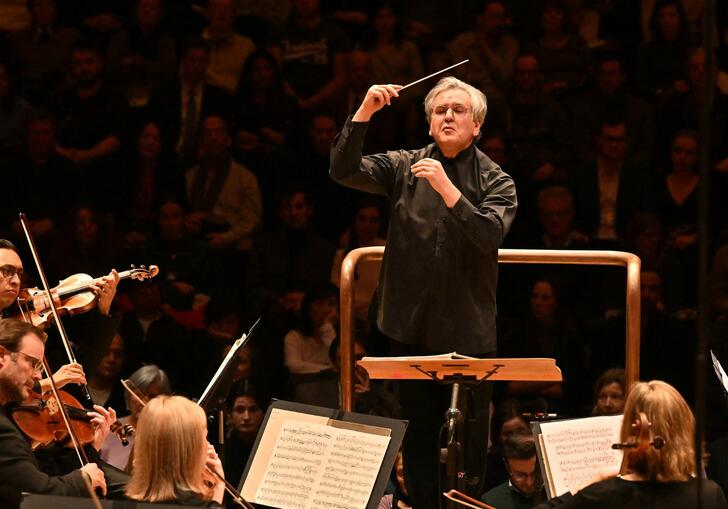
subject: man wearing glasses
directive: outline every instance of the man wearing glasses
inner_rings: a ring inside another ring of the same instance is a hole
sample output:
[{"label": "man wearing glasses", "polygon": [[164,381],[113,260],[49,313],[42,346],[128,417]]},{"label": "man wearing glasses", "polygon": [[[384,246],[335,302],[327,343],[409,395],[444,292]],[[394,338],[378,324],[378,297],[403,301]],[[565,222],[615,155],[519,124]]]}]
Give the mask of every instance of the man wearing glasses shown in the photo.
[{"label": "man wearing glasses", "polygon": [[[89,496],[82,476],[86,476],[92,487],[107,492],[104,474],[95,463],[90,463],[64,476],[51,477],[41,471],[28,443],[6,414],[5,405],[26,400],[41,377],[41,366],[45,348],[45,334],[40,329],[19,320],[11,318],[0,320],[0,508],[19,508],[22,492],[71,496]],[[96,412],[88,412],[96,428],[94,443],[101,445],[109,432],[109,424],[115,420],[115,414],[95,405]]]},{"label": "man wearing glasses", "polygon": [[[350,117],[332,146],[330,174],[335,181],[358,190],[388,196],[390,203],[390,222],[378,289],[375,295],[377,327],[390,339],[390,354],[394,356],[428,355],[455,351],[476,357],[493,356],[496,350],[496,295],[498,250],[515,216],[517,203],[514,181],[474,145],[480,134],[487,107],[484,93],[452,76],[440,80],[425,98],[425,110],[433,143],[422,149],[391,151],[370,156],[362,156],[362,146],[370,118],[399,96],[400,85],[375,85],[370,88],[356,113]],[[438,507],[437,457],[432,452],[438,444],[438,432],[449,397],[447,386],[418,381],[401,383],[400,390],[402,417],[410,421],[404,443],[405,476],[412,485],[413,506],[419,509]],[[473,388],[477,424],[468,447],[468,474],[474,473],[471,480],[475,485],[485,457],[484,439],[487,435],[488,383]]]}]

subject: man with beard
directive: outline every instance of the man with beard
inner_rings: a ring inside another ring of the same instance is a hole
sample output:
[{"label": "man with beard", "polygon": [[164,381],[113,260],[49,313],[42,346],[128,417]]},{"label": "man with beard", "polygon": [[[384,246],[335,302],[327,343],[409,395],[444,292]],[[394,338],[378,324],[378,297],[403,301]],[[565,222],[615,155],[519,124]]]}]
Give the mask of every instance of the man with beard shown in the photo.
[{"label": "man with beard", "polygon": [[85,41],[79,41],[72,50],[70,68],[73,85],[67,92],[60,96],[56,113],[58,122],[57,141],[57,151],[59,155],[75,164],[82,172],[82,177],[85,182],[85,198],[95,204],[108,205],[108,196],[99,196],[98,191],[104,190],[104,186],[116,185],[114,179],[109,177],[109,157],[121,148],[122,133],[119,127],[128,124],[125,120],[126,108],[121,95],[112,90],[103,78],[104,62],[101,51],[95,44]]},{"label": "man with beard", "polygon": [[[86,476],[92,487],[100,489],[105,495],[106,485],[103,473],[95,463],[90,463],[63,476],[51,477],[41,471],[27,442],[6,414],[5,405],[22,401],[28,398],[36,382],[40,381],[41,363],[45,353],[45,333],[30,324],[14,319],[0,320],[0,505],[4,508],[19,508],[22,492],[75,496],[86,496],[88,492],[82,476]],[[116,420],[115,413],[96,405],[95,412],[88,412],[96,428],[94,442],[100,447],[109,432],[109,425]]]}]

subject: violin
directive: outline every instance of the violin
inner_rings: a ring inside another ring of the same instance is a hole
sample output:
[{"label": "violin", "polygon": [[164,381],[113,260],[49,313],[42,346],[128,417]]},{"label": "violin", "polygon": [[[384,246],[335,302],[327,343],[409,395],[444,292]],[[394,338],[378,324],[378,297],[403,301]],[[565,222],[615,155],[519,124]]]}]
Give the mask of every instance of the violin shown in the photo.
[{"label": "violin", "polygon": [[632,471],[646,471],[647,454],[651,448],[658,450],[662,449],[665,444],[664,438],[660,436],[652,436],[651,430],[652,424],[648,419],[644,412],[640,412],[638,416],[631,425],[630,434],[626,442],[616,443],[612,445],[612,449],[622,449],[626,450],[620,471],[621,475]]},{"label": "violin", "polygon": [[[50,390],[43,394],[32,392],[29,399],[9,409],[14,421],[24,434],[32,440],[31,448],[35,450],[52,445],[54,443],[71,446],[70,436],[63,420],[57,400]],[[81,445],[86,445],[94,441],[94,428],[90,418],[87,414],[88,410],[72,395],[62,390],[57,391],[72,426]],[[132,425],[124,424],[117,420],[111,426],[110,430],[118,436],[124,446],[128,446],[128,439],[135,431]]]},{"label": "violin", "polygon": [[[92,309],[96,306],[99,297],[93,286],[101,278],[94,278],[87,274],[79,273],[68,277],[59,282],[58,286],[50,290],[56,309],[60,315],[74,315],[86,312]],[[53,315],[46,291],[35,287],[21,289],[17,301],[21,315],[17,317],[42,329],[48,328],[53,319]],[[147,268],[143,265],[138,268],[132,265],[130,269],[119,273],[119,280],[128,279],[140,281],[154,277],[158,274],[159,270],[154,264]]]}]

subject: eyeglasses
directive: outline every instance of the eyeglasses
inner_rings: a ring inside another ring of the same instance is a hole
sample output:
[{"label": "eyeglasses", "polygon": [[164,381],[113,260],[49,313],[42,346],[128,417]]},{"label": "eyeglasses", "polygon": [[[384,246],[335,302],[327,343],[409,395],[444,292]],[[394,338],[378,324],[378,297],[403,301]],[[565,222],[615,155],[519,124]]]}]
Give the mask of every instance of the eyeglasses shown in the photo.
[{"label": "eyeglasses", "polygon": [[11,279],[14,275],[18,275],[18,279],[22,280],[24,275],[24,269],[20,268],[10,265],[2,265],[0,268],[0,274],[3,278],[7,279]]},{"label": "eyeglasses", "polygon": [[517,472],[510,472],[510,475],[513,480],[521,482],[530,479],[535,479],[536,475],[535,471],[531,473]]},{"label": "eyeglasses", "polygon": [[470,110],[470,108],[464,105],[457,104],[451,106],[445,105],[437,106],[433,111],[434,115],[440,117],[447,115],[448,110],[452,110],[453,115],[458,117],[462,117],[466,115]]},{"label": "eyeglasses", "polygon": [[43,364],[42,360],[21,351],[16,352],[11,352],[11,356],[15,359],[17,357],[16,353],[21,355],[31,364],[34,371],[39,372],[42,370]]}]

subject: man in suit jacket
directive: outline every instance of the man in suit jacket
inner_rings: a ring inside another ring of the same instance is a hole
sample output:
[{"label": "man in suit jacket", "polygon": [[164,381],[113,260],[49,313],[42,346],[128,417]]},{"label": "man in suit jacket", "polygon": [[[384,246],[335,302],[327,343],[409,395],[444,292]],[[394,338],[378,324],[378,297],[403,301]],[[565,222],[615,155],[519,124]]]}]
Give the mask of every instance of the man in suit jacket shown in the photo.
[{"label": "man in suit jacket", "polygon": [[590,236],[596,245],[600,244],[606,247],[613,247],[622,239],[626,225],[636,212],[654,210],[654,196],[650,193],[648,172],[643,168],[631,165],[625,162],[628,144],[628,134],[625,122],[620,119],[607,119],[602,121],[597,140],[598,153],[596,159],[586,166],[576,171],[572,178],[572,190],[575,197],[577,228]]},{"label": "man in suit jacket", "polygon": [[[35,383],[41,380],[41,363],[45,353],[45,334],[40,329],[16,319],[5,319],[0,321],[0,506],[4,508],[19,508],[22,492],[71,496],[86,496],[88,492],[82,476],[85,475],[93,488],[99,488],[105,495],[106,485],[103,473],[95,463],[89,463],[81,468],[62,476],[51,477],[42,472],[27,442],[6,414],[5,405],[22,401],[28,398]],[[105,433],[99,425],[96,435],[102,443],[108,433],[108,424],[105,424]],[[107,420],[100,413],[93,412],[93,422],[99,424]]]},{"label": "man in suit jacket", "polygon": [[177,80],[154,91],[150,99],[149,107],[151,116],[160,124],[165,140],[166,145],[174,148],[183,167],[189,167],[195,162],[200,121],[207,116],[213,114],[226,115],[231,111],[232,99],[224,91],[204,82],[210,59],[210,48],[208,43],[200,38],[190,38],[185,42],[180,59],[180,72]]}]

